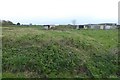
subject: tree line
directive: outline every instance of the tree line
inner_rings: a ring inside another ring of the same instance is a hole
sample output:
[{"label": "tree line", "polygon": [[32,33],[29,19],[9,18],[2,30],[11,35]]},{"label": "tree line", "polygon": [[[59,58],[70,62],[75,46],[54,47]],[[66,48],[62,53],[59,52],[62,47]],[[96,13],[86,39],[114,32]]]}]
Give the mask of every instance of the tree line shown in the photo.
[{"label": "tree line", "polygon": [[7,20],[1,20],[0,23],[2,26],[6,26],[13,25],[20,25],[19,21],[17,24],[15,24],[11,21]]}]

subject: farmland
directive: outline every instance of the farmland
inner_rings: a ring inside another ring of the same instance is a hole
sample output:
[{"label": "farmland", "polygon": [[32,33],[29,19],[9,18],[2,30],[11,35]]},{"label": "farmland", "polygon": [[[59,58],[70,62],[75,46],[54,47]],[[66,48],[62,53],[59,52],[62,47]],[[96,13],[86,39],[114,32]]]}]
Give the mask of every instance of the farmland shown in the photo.
[{"label": "farmland", "polygon": [[18,26],[14,27],[10,26],[9,27],[5,26],[7,27],[3,27],[2,40],[2,73],[3,71],[2,76],[4,78],[45,78],[43,77],[52,78],[117,78],[119,77],[118,72],[118,43],[118,30],[114,29],[115,30],[84,30],[68,29],[62,30],[58,29],[54,30],[45,30],[40,27],[26,27]]}]

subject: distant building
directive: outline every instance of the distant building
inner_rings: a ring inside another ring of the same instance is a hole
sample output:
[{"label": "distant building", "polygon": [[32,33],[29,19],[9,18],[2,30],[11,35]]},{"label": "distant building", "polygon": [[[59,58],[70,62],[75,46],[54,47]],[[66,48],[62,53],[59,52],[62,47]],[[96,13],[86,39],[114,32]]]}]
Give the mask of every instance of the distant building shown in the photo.
[{"label": "distant building", "polygon": [[113,29],[117,28],[117,24],[115,23],[103,23],[98,25],[101,25],[99,26],[103,28],[101,29]]},{"label": "distant building", "polygon": [[46,28],[47,30],[55,27],[55,25],[43,25],[45,30]]},{"label": "distant building", "polygon": [[67,26],[71,27],[70,26],[74,29],[100,29],[105,30],[112,29],[116,29],[118,27],[117,24],[113,23],[103,23],[99,24],[92,24],[78,25],[58,25],[60,24],[54,25],[43,25],[45,30],[46,29],[48,29],[46,30],[51,29],[58,26],[62,26],[69,27]]},{"label": "distant building", "polygon": [[51,27],[48,25],[43,25],[44,29],[48,29],[47,30]]},{"label": "distant building", "polygon": [[87,24],[84,26],[88,29],[105,29],[105,30],[109,29],[113,29],[117,28],[117,25],[114,23],[103,23],[101,24]]},{"label": "distant building", "polygon": [[76,29],[84,29],[84,25],[75,25]]}]

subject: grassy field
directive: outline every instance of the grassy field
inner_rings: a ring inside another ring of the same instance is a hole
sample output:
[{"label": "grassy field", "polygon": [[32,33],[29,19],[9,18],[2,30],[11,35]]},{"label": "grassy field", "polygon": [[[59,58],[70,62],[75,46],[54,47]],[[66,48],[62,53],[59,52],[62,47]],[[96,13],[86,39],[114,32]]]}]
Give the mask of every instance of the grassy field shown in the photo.
[{"label": "grassy field", "polygon": [[3,78],[41,78],[45,77],[52,78],[100,78],[117,78],[119,77],[118,72],[118,64],[117,66],[118,58],[118,31],[116,30],[77,30],[73,29],[61,30],[43,30],[42,28],[36,27],[3,27],[2,44],[3,42],[2,55],[2,62],[3,60],[2,66],[3,74]]}]

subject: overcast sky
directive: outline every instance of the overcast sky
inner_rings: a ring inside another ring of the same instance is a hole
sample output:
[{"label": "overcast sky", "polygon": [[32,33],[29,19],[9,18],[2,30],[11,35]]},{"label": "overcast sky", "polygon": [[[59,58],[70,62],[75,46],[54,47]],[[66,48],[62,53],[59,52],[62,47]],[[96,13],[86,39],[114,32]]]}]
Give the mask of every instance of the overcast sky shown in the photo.
[{"label": "overcast sky", "polygon": [[15,23],[19,22],[23,24],[30,24],[28,23],[37,24],[67,24],[71,23],[73,19],[75,19],[77,24],[97,23],[110,22],[117,23],[118,21],[118,4],[119,0],[0,0],[0,19],[9,20],[10,20]]}]

